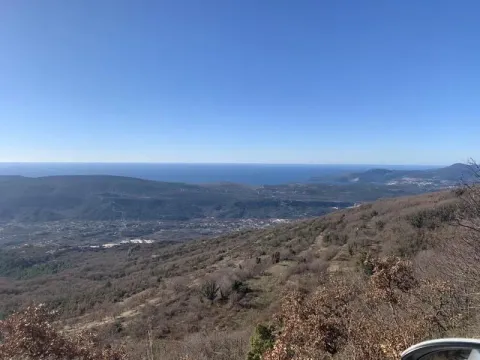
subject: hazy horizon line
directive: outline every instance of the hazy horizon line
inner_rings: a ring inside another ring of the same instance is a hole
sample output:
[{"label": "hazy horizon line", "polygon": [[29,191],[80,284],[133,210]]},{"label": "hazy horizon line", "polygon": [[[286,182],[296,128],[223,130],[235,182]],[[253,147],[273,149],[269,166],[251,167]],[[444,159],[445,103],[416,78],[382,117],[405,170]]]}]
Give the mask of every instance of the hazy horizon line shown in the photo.
[{"label": "hazy horizon line", "polygon": [[427,167],[448,166],[458,163],[467,164],[462,162],[434,164],[414,163],[319,163],[308,162],[302,163],[290,163],[260,162],[165,162],[143,161],[130,162],[116,161],[0,161],[0,164],[81,164],[85,164],[128,165],[209,165],[273,165],[296,166],[423,166]]}]

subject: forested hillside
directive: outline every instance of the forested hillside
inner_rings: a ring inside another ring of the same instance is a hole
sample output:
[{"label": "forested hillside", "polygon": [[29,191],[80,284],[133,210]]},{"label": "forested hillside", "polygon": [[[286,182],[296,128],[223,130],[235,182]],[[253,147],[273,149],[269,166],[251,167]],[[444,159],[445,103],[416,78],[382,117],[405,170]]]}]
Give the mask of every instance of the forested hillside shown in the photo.
[{"label": "forested hillside", "polygon": [[16,176],[0,176],[0,221],[37,222],[68,220],[108,221],[124,219],[133,220],[187,220],[213,217],[219,219],[256,218],[304,218],[326,214],[334,209],[352,206],[357,202],[370,201],[380,198],[422,193],[428,190],[417,186],[406,185],[396,186],[381,186],[373,184],[354,184],[342,185],[320,184],[294,184],[259,186],[255,187],[229,183],[221,184],[194,185],[181,183],[170,183],[115,176],[55,176],[35,178]]}]

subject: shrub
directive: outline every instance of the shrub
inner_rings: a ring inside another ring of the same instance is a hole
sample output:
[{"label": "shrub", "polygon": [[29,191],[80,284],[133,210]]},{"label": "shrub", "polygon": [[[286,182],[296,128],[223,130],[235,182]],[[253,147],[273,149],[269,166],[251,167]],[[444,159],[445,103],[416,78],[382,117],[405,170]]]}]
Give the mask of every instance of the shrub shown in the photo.
[{"label": "shrub", "polygon": [[349,243],[347,247],[348,252],[350,256],[353,256],[357,248],[357,244],[355,243]]},{"label": "shrub", "polygon": [[424,227],[427,223],[426,213],[425,211],[421,211],[421,212],[416,213],[409,216],[408,219],[411,225],[416,228],[420,229]]},{"label": "shrub", "polygon": [[334,246],[330,246],[332,247],[327,248],[325,252],[323,254],[323,258],[325,261],[329,261],[335,258],[339,252],[339,248]]},{"label": "shrub", "polygon": [[249,293],[250,289],[244,282],[237,280],[235,280],[232,284],[231,288],[233,289],[231,290],[237,293],[244,294]]},{"label": "shrub", "polygon": [[212,302],[216,299],[219,291],[219,287],[216,282],[215,280],[207,280],[202,284],[201,289],[200,291],[203,296]]},{"label": "shrub", "polygon": [[374,260],[371,255],[366,252],[361,252],[357,261],[357,263],[360,268],[365,275],[369,276],[373,275],[374,265]]},{"label": "shrub", "polygon": [[383,230],[386,224],[385,221],[381,220],[377,220],[375,224],[377,229],[380,231]]},{"label": "shrub", "polygon": [[277,251],[272,254],[272,263],[274,264],[279,263],[280,259],[280,253],[281,252]]},{"label": "shrub", "polygon": [[393,255],[398,256],[404,258],[412,258],[416,254],[423,250],[427,250],[433,247],[434,245],[433,241],[425,234],[421,232],[415,235],[413,233],[411,236],[395,240],[394,246],[392,250]]},{"label": "shrub", "polygon": [[362,219],[360,220],[368,221],[379,214],[378,211],[374,210],[373,210],[369,213],[363,213],[360,218]]},{"label": "shrub", "polygon": [[121,349],[117,350],[107,347],[102,348],[98,343],[94,335],[87,333],[77,334],[71,337],[69,337],[56,330],[53,326],[53,313],[48,311],[44,306],[30,306],[23,311],[15,313],[5,320],[0,321],[0,336],[3,340],[0,344],[0,358],[5,359],[26,359],[73,360],[123,360],[127,359],[125,352]]},{"label": "shrub", "polygon": [[373,360],[398,359],[401,351],[417,342],[428,338],[445,336],[452,329],[465,319],[465,302],[458,294],[452,284],[415,279],[412,263],[396,258],[391,257],[382,259],[369,259],[372,268],[372,274],[369,278],[361,277],[340,278],[332,276],[327,284],[312,294],[294,291],[287,296],[277,316],[281,329],[275,340],[273,347],[265,352],[262,359],[267,360],[333,359],[369,359]]},{"label": "shrub", "polygon": [[[152,344],[151,357],[148,357],[149,360],[153,359],[158,360],[245,360],[247,352],[249,335],[245,332],[235,332],[230,331],[226,332],[209,332],[209,335],[200,333],[188,335],[182,341],[171,341],[163,339],[154,340]],[[145,350],[142,348],[135,359],[144,359]]]},{"label": "shrub", "polygon": [[444,223],[448,223],[455,220],[456,212],[456,207],[453,205],[444,205],[433,209],[423,210],[417,212],[407,217],[407,219],[413,227],[420,229],[423,228],[434,229]]},{"label": "shrub", "polygon": [[337,245],[341,246],[347,243],[349,237],[345,234],[338,235],[338,234],[333,232],[329,232],[324,235],[323,242],[327,245]]},{"label": "shrub", "polygon": [[348,337],[348,317],[350,310],[348,306],[354,293],[354,288],[340,283],[335,283],[327,287],[323,287],[311,297],[296,291],[286,297],[278,318],[283,325],[281,332],[277,338],[272,349],[267,351],[263,358],[267,360],[310,359],[322,359],[326,355],[332,355],[337,353]]},{"label": "shrub", "polygon": [[247,360],[262,360],[264,353],[269,350],[273,348],[274,342],[275,340],[272,327],[267,326],[260,324],[256,326],[253,336],[252,334],[250,341],[251,349],[247,355]]},{"label": "shrub", "polygon": [[220,295],[219,300],[222,301],[226,301],[228,300],[231,293],[231,289],[226,287],[220,287],[219,290]]}]

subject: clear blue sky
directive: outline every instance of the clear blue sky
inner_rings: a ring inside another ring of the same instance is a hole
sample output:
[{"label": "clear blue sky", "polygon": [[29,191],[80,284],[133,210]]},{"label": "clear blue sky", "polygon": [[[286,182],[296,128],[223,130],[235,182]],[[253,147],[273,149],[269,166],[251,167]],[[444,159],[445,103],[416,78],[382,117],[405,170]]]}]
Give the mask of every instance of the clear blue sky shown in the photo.
[{"label": "clear blue sky", "polygon": [[232,162],[309,163],[444,164],[480,157],[480,1],[472,0],[178,0],[1,0],[0,5],[0,161]]}]

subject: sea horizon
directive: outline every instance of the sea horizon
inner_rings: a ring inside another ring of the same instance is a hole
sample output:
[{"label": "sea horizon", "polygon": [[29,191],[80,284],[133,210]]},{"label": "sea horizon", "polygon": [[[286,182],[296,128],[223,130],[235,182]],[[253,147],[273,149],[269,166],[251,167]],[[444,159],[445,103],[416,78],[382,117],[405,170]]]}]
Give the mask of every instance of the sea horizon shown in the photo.
[{"label": "sea horizon", "polygon": [[374,164],[364,163],[281,163],[267,162],[263,163],[259,162],[165,162],[143,161],[128,162],[116,161],[0,161],[0,165],[13,164],[93,164],[126,164],[130,165],[141,164],[164,165],[257,165],[302,166],[363,166],[398,167],[430,168],[438,168],[453,165],[451,164],[410,164],[406,163],[398,164]]}]

